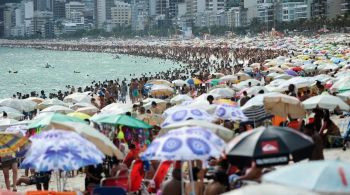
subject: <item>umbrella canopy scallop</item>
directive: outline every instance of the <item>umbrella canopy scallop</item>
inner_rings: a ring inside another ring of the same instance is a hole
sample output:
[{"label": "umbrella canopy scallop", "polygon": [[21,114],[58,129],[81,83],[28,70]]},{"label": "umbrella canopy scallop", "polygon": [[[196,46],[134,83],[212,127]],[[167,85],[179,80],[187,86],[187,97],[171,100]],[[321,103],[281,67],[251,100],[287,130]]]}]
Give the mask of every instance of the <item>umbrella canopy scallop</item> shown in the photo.
[{"label": "umbrella canopy scallop", "polygon": [[345,111],[349,111],[350,109],[349,105],[347,105],[341,98],[328,94],[330,93],[324,92],[320,95],[311,97],[304,101],[302,103],[305,109],[310,109],[319,108],[331,110],[338,108]]},{"label": "umbrella canopy scallop", "polygon": [[168,125],[179,122],[184,121],[189,119],[200,120],[212,121],[213,119],[213,117],[203,110],[195,108],[178,107],[176,108],[171,108],[172,111],[168,114],[167,113],[166,118],[162,124],[161,127],[165,127]]},{"label": "umbrella canopy scallop", "polygon": [[96,120],[93,120],[97,123],[107,124],[114,125],[122,125],[134,128],[141,129],[148,129],[152,128],[152,126],[140,120],[133,117],[126,115],[121,114],[117,115],[111,115],[104,117],[102,117]]}]

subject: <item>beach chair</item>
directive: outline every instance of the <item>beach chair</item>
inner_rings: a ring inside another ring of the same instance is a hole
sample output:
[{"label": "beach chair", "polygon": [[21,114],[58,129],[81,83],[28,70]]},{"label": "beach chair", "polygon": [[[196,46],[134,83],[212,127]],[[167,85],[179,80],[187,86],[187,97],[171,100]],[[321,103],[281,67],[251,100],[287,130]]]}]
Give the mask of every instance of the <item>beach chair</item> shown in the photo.
[{"label": "beach chair", "polygon": [[129,176],[128,187],[128,192],[136,192],[139,190],[140,190],[144,176],[145,176],[145,172],[143,166],[143,162],[140,160],[135,160],[132,162],[131,169]]},{"label": "beach chair", "polygon": [[163,161],[159,166],[152,180],[154,183],[154,185],[148,187],[148,192],[152,193],[156,193],[160,188],[160,186],[167,174],[173,162],[171,161]]},{"label": "beach chair", "polygon": [[122,170],[118,171],[117,176],[115,177],[103,179],[101,182],[101,186],[104,187],[119,187],[127,191],[128,192],[137,192],[141,187],[142,181],[144,177],[145,173],[144,169],[143,168],[143,162],[140,160],[134,160],[131,165],[130,173],[128,170]]},{"label": "beach chair", "polygon": [[129,171],[128,169],[123,169],[118,171],[116,177],[106,178],[101,180],[101,186],[104,187],[120,187],[126,190],[128,189]]},{"label": "beach chair", "polygon": [[125,195],[127,194],[125,190],[123,188],[117,187],[98,187],[93,190],[92,195]]}]

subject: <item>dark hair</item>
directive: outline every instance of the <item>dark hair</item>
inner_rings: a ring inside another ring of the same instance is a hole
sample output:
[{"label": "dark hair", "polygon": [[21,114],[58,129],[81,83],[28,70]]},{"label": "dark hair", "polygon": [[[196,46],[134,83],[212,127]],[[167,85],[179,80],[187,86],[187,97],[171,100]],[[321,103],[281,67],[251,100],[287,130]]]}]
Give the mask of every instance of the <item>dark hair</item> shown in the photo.
[{"label": "dark hair", "polygon": [[131,116],[131,112],[126,112],[125,115],[130,116]]},{"label": "dark hair", "polygon": [[193,181],[197,181],[198,179],[198,174],[200,171],[201,170],[197,167],[193,167],[192,169],[192,173]]},{"label": "dark hair", "polygon": [[221,171],[217,171],[214,173],[213,180],[217,182],[218,182],[223,185],[227,187],[229,186],[228,176],[225,172]]},{"label": "dark hair", "polygon": [[181,181],[181,169],[173,169],[172,174],[173,179],[180,181]]},{"label": "dark hair", "polygon": [[243,95],[246,96],[247,96],[247,91],[243,91]]}]

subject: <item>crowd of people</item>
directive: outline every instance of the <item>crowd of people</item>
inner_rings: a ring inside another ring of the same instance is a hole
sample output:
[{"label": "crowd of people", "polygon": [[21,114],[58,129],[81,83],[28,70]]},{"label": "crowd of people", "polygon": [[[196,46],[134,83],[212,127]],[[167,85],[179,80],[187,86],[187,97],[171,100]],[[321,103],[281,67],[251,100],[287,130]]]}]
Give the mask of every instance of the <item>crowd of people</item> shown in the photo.
[{"label": "crowd of people", "polygon": [[[156,102],[152,102],[150,110],[145,108],[142,101],[150,96],[146,86],[149,81],[162,79],[171,82],[178,79],[185,80],[189,78],[194,78],[204,81],[216,78],[218,74],[225,75],[234,75],[243,71],[253,79],[263,81],[266,86],[273,80],[267,76],[271,73],[264,68],[264,62],[268,59],[273,59],[279,56],[284,56],[291,60],[297,55],[297,51],[288,51],[284,49],[266,49],[242,47],[232,48],[224,45],[212,47],[202,47],[167,45],[108,45],[76,44],[70,45],[55,43],[46,44],[30,42],[19,46],[43,49],[90,51],[97,52],[109,52],[121,54],[167,59],[186,64],[176,68],[161,72],[143,74],[140,78],[130,75],[130,80],[125,79],[116,80],[94,81],[87,87],[66,86],[66,90],[47,94],[43,91],[27,94],[15,93],[12,98],[24,99],[29,97],[56,98],[63,100],[66,96],[78,92],[90,92],[93,96],[90,103],[101,110],[107,105],[117,102],[126,103],[129,97],[133,105],[133,110],[125,114],[144,120],[143,116],[147,113],[159,115],[166,109],[174,105],[167,103],[164,109],[159,108]],[[258,167],[253,161],[249,166],[238,167],[230,164],[226,158],[217,159],[211,158],[204,162],[195,161],[191,164],[187,163],[187,169],[191,169],[192,177],[188,177],[185,183],[180,164],[175,162],[170,178],[162,184],[160,190],[162,194],[173,195],[183,194],[182,189],[188,195],[193,194],[193,185],[196,195],[211,195],[220,194],[241,187],[247,181],[260,182],[262,175],[274,169],[273,167],[265,168]],[[324,160],[323,148],[337,145],[345,148],[345,140],[338,143],[329,137],[341,137],[340,128],[331,119],[329,110],[314,109],[312,117],[302,120],[289,117],[281,122],[279,126],[287,126],[312,138],[315,145],[310,160]],[[130,169],[133,161],[138,159],[143,146],[137,138],[127,140],[114,140],[118,148],[123,148],[127,155],[123,161],[113,158],[107,158],[105,162],[96,166],[85,167],[85,190],[89,191],[90,186],[99,185],[103,177],[111,177],[120,176],[121,171]],[[11,189],[8,171],[12,167],[13,179],[17,185],[24,183],[28,185],[37,184],[37,190],[48,189],[49,173],[33,173],[17,180],[17,161],[1,158],[7,189]],[[323,82],[317,81],[314,86],[298,89],[294,84],[290,84],[284,93],[304,101],[313,96],[319,95],[328,90]],[[176,94],[187,94],[192,97],[196,97],[208,92],[210,84],[204,82],[200,84],[191,84],[175,87]],[[217,123],[230,129],[238,134],[258,126],[257,124],[241,124],[237,126],[231,121],[218,121]],[[263,90],[251,96],[245,91],[239,96],[233,96],[229,99],[243,107],[252,97],[265,93]],[[160,162],[150,161],[144,165],[146,173],[144,179],[153,179]],[[316,68],[314,72],[297,71],[299,76],[316,76],[318,73]],[[241,81],[239,75],[236,82],[226,82],[222,84],[229,87]],[[330,70],[325,73],[334,77],[338,70]],[[210,94],[207,98],[208,103],[213,105],[214,97]],[[310,55],[311,63],[317,60],[315,55]],[[5,46],[18,46],[6,42]],[[258,66],[250,67],[252,63],[258,63]],[[252,87],[252,83],[248,82],[247,88]],[[251,71],[244,71],[247,66]],[[15,183],[12,190],[16,190]]]}]

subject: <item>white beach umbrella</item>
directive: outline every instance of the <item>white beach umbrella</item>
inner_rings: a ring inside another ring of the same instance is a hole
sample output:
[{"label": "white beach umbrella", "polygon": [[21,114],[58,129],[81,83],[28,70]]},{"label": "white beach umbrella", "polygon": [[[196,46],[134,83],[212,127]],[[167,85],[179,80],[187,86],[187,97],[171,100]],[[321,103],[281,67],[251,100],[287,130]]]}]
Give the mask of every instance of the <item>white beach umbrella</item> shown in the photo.
[{"label": "white beach umbrella", "polygon": [[293,78],[293,76],[286,74],[281,74],[279,75],[274,77],[274,79],[283,79],[288,80],[292,78]]},{"label": "white beach umbrella", "polygon": [[301,118],[305,116],[305,111],[299,99],[295,97],[290,96],[283,94],[273,93],[268,94],[264,95],[264,101],[263,99],[265,110],[269,113],[283,117],[285,117],[289,116],[293,118]]},{"label": "white beach umbrella", "polygon": [[146,83],[150,84],[159,85],[163,85],[172,86],[172,82],[171,84],[169,81],[161,79],[157,79],[159,80],[151,80]]},{"label": "white beach umbrella", "polygon": [[84,93],[74,93],[69,95],[65,97],[63,101],[67,103],[75,103],[84,102],[88,103],[91,102],[91,98],[93,98],[88,94],[92,92],[86,92]]},{"label": "white beach umbrella", "polygon": [[100,110],[94,106],[89,106],[87,107],[82,107],[77,109],[76,112],[84,113],[90,115],[92,115],[98,112]]},{"label": "white beach umbrella", "polygon": [[0,106],[4,106],[13,108],[21,112],[23,111],[27,112],[32,111],[34,110],[37,104],[37,103],[34,102],[26,99],[19,99],[8,98],[0,100]]},{"label": "white beach umbrella", "polygon": [[102,109],[101,108],[101,113],[104,114],[120,114],[128,112],[132,110],[132,106],[128,104],[115,103],[111,103],[113,104],[110,104],[106,106]]},{"label": "white beach umbrella", "polygon": [[274,194],[287,195],[318,195],[318,193],[313,192],[306,190],[298,188],[294,188],[282,185],[266,183],[262,183],[264,184],[256,184],[248,185],[237,190],[235,190],[222,194],[223,195],[270,195]]},{"label": "white beach umbrella", "polygon": [[305,109],[310,109],[319,108],[331,110],[331,111],[335,109],[336,108],[338,108],[345,111],[349,111],[350,107],[340,98],[329,94],[330,93],[324,92],[320,95],[311,97],[301,103]]},{"label": "white beach umbrella", "polygon": [[56,105],[68,107],[68,105],[64,102],[56,98],[52,98],[54,99],[47,99],[41,103],[37,105],[37,108],[41,110],[49,107],[52,106]]},{"label": "white beach umbrella", "polygon": [[181,104],[182,102],[189,101],[193,101],[193,99],[189,96],[184,94],[180,94],[176,96],[171,99],[170,102],[172,104]]},{"label": "white beach umbrella", "polygon": [[58,113],[67,114],[75,111],[67,107],[58,105],[53,105],[55,106],[51,106],[46,108],[41,111],[42,113],[49,112],[54,112]]},{"label": "white beach umbrella", "polygon": [[72,110],[77,110],[77,109],[85,107],[89,107],[94,106],[90,103],[82,102],[81,103],[77,103],[75,104],[70,106],[69,108],[74,109]]},{"label": "white beach umbrella", "polygon": [[229,98],[233,97],[235,93],[232,89],[228,88],[218,88],[211,90],[209,93],[209,94],[217,97],[218,98]]},{"label": "white beach umbrella", "polygon": [[237,81],[237,76],[233,75],[226,75],[222,77],[221,76],[220,80],[226,82],[230,82]]},{"label": "white beach umbrella", "polygon": [[20,119],[20,118],[25,116],[19,111],[13,108],[8,107],[4,106],[0,107],[0,115],[1,117],[3,113],[1,112],[6,112],[8,117],[8,118],[15,119]]},{"label": "white beach umbrella", "polygon": [[181,87],[185,85],[188,86],[189,85],[186,81],[180,80],[176,80],[172,81],[172,83],[174,86]]},{"label": "white beach umbrella", "polygon": [[290,79],[280,85],[279,87],[285,90],[288,90],[289,85],[292,84],[298,89],[298,88],[309,87],[312,83],[308,77],[294,77]]},{"label": "white beach umbrella", "polygon": [[0,130],[4,130],[10,126],[17,124],[19,121],[18,121],[14,119],[11,119],[8,118],[4,119],[0,119]]}]

